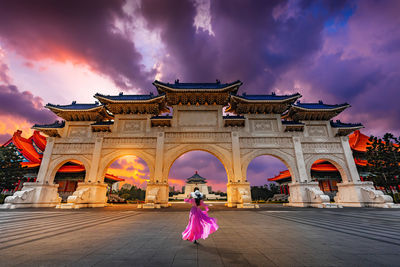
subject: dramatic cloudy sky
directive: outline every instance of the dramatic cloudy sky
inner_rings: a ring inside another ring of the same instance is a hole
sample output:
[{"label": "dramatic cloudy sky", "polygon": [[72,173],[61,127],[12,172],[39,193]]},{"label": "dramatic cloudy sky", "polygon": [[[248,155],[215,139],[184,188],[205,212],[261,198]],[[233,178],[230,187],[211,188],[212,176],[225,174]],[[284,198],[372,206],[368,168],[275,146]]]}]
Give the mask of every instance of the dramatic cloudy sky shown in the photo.
[{"label": "dramatic cloudy sky", "polygon": [[[168,1],[162,0],[128,1],[117,0],[77,1],[28,0],[24,1],[2,0],[0,4],[0,142],[6,141],[15,130],[20,129],[28,136],[32,124],[53,122],[57,117],[42,108],[47,103],[67,104],[74,100],[81,102],[94,102],[92,96],[97,92],[107,94],[156,92],[150,83],[155,79],[172,81],[178,78],[184,82],[211,82],[217,79],[227,82],[239,79],[245,82],[239,92],[256,93],[285,93],[300,92],[303,96],[302,101],[314,101],[323,100],[327,103],[338,103],[349,102],[352,106],[339,117],[345,122],[362,122],[366,127],[363,131],[367,134],[381,135],[388,131],[400,136],[400,1],[379,0],[347,1],[304,1],[180,0]],[[179,160],[193,162],[195,157],[213,167],[200,171],[204,177],[222,177],[225,173],[212,156],[193,152]],[[254,177],[270,176],[279,170],[266,172],[265,164],[255,164]],[[188,178],[178,176],[179,172],[174,173],[174,178]],[[204,168],[207,164],[192,169]],[[255,183],[263,183],[257,178]]]}]

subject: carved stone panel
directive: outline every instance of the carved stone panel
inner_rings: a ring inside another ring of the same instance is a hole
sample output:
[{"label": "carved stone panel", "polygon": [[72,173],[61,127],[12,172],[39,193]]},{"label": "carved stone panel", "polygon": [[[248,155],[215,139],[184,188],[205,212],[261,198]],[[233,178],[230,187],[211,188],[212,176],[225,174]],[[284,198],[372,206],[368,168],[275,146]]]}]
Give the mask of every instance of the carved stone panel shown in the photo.
[{"label": "carved stone panel", "polygon": [[176,143],[199,142],[214,143],[217,142],[231,142],[231,134],[229,133],[207,132],[166,132],[165,135],[165,142],[172,143]]},{"label": "carved stone panel", "polygon": [[292,148],[293,146],[293,142],[291,138],[287,138],[281,137],[282,138],[272,137],[242,137],[244,138],[240,138],[240,147],[243,148],[250,148],[255,147],[253,148],[262,147],[271,147],[276,148],[274,147],[285,148]]},{"label": "carved stone panel", "polygon": [[94,144],[77,144],[69,143],[71,144],[64,143],[54,144],[53,153],[54,155],[61,154],[93,154]]},{"label": "carved stone panel", "polygon": [[218,111],[196,111],[192,110],[194,111],[179,111],[178,116],[178,122],[179,126],[217,126]]},{"label": "carved stone panel", "polygon": [[155,138],[133,137],[126,138],[128,137],[125,137],[121,138],[105,138],[103,142],[103,147],[107,148],[112,147],[128,146],[134,148],[143,148],[147,147],[150,148],[154,148],[156,145],[157,139]]},{"label": "carved stone panel", "polygon": [[302,144],[303,153],[343,153],[343,150],[341,144],[337,143],[304,143],[306,144]]},{"label": "carved stone panel", "polygon": [[277,124],[276,120],[250,120],[250,126],[253,132],[270,132],[277,131]]},{"label": "carved stone panel", "polygon": [[88,127],[84,126],[70,126],[69,128],[68,137],[87,137],[88,135]]},{"label": "carved stone panel", "polygon": [[122,120],[120,121],[121,127],[121,132],[128,133],[135,132],[139,132],[144,130],[146,120]]},{"label": "carved stone panel", "polygon": [[318,126],[308,126],[308,132],[309,136],[327,136],[328,134],[326,126],[320,125]]}]

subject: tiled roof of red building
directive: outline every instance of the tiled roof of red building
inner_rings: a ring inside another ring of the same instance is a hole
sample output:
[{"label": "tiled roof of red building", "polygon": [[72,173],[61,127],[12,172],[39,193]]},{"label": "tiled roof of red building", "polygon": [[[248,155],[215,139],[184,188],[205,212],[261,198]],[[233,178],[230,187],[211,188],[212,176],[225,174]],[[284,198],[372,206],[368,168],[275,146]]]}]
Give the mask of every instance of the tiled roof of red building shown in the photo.
[{"label": "tiled roof of red building", "polygon": [[29,163],[40,164],[42,155],[38,153],[38,152],[34,147],[33,142],[31,137],[27,139],[21,136],[22,132],[23,131],[17,130],[13,135],[3,146],[7,146],[11,143],[13,143],[18,150],[27,161],[25,164]]},{"label": "tiled roof of red building", "polygon": [[42,135],[41,135],[39,131],[34,131],[34,132],[31,138],[32,138],[33,142],[43,151],[44,151],[46,144],[46,137]]},{"label": "tiled roof of red building", "polygon": [[350,134],[349,137],[349,142],[351,149],[357,151],[362,152],[366,152],[367,150],[368,145],[369,141],[369,137],[363,134],[358,130],[357,130]]}]

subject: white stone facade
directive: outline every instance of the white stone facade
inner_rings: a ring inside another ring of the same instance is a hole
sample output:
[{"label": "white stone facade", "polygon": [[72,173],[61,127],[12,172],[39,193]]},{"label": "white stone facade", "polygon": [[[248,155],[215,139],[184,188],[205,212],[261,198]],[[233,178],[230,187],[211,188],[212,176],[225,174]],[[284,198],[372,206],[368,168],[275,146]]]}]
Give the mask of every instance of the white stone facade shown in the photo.
[{"label": "white stone facade", "polygon": [[[110,132],[93,132],[89,121],[67,121],[64,128],[59,131],[61,137],[48,137],[46,147],[36,183],[25,183],[23,189],[5,200],[5,207],[11,208],[28,207],[57,207],[73,208],[106,206],[106,186],[104,182],[105,173],[112,162],[121,156],[132,155],[142,158],[148,165],[151,174],[146,193],[146,207],[157,206],[168,207],[168,173],[175,160],[185,153],[194,150],[206,151],[218,158],[224,166],[227,174],[227,198],[229,207],[248,207],[251,203],[250,185],[246,176],[248,165],[255,158],[262,155],[271,155],[283,161],[291,173],[291,177],[289,205],[301,207],[330,207],[329,199],[319,188],[317,183],[311,181],[311,165],[317,160],[322,159],[333,163],[338,169],[342,177],[342,183],[338,184],[339,191],[335,203],[342,206],[357,206],[392,207],[392,199],[375,190],[371,182],[361,182],[353,158],[347,137],[337,137],[328,121],[304,121],[304,131],[285,132],[279,114],[246,114],[244,127],[224,126],[223,105],[172,105],[173,113],[169,127],[153,127],[150,114],[116,115]],[[78,184],[76,192],[68,198],[68,203],[61,205],[54,179],[56,172],[62,165],[71,160],[79,160],[86,167],[86,176],[84,182]]]}]

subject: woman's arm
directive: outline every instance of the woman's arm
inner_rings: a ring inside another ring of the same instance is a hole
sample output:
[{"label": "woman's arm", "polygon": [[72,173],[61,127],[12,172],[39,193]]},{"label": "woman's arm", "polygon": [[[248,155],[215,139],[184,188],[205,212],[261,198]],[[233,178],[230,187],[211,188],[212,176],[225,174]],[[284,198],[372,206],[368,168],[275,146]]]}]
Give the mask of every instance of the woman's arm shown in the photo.
[{"label": "woman's arm", "polygon": [[201,200],[200,205],[204,207],[206,211],[209,211],[208,205],[203,202],[205,201]]}]

